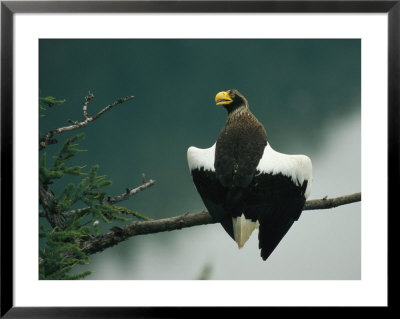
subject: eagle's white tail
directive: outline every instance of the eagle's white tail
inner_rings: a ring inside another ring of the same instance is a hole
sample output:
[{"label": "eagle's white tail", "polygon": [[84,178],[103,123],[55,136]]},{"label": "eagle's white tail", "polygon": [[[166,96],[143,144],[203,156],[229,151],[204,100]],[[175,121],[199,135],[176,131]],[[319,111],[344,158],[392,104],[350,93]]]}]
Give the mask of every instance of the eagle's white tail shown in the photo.
[{"label": "eagle's white tail", "polygon": [[239,248],[242,248],[246,242],[248,240],[254,229],[258,226],[258,222],[254,222],[250,219],[246,219],[244,215],[243,214],[239,217],[234,217],[232,218],[233,226],[233,231],[235,240],[237,243]]}]

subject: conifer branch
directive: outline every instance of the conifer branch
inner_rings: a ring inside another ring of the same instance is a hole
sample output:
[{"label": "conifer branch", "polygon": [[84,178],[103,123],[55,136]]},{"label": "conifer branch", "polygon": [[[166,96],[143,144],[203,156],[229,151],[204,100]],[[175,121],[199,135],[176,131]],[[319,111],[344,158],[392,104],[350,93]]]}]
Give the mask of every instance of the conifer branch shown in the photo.
[{"label": "conifer branch", "polygon": [[[169,218],[160,219],[151,221],[133,222],[128,225],[121,227],[116,227],[111,231],[103,235],[99,235],[85,240],[80,240],[79,245],[83,252],[89,255],[102,251],[107,248],[114,246],[127,239],[134,236],[176,230],[189,227],[216,223],[208,212],[204,211],[191,214],[187,213]],[[352,194],[330,199],[325,198],[316,200],[307,201],[304,207],[305,210],[327,209],[343,205],[361,201],[361,193]]]},{"label": "conifer branch", "polygon": [[45,210],[40,210],[40,212],[39,216],[47,218],[51,226],[54,228],[58,226],[62,226],[64,224],[65,220],[64,216],[57,214],[54,204],[54,196],[52,192],[44,186],[42,182],[40,180],[39,187],[39,199],[40,203],[44,209]]},{"label": "conifer branch", "polygon": [[88,105],[94,97],[93,93],[89,92],[89,95],[85,97],[85,101],[83,104],[83,114],[85,119],[81,122],[75,121],[70,121],[74,124],[71,125],[54,129],[45,134],[39,141],[39,151],[45,148],[49,144],[53,144],[57,143],[57,140],[53,138],[56,135],[61,133],[78,129],[84,127],[91,122],[97,119],[107,111],[119,104],[121,104],[134,98],[134,96],[128,96],[117,100],[104,108],[99,112],[95,115],[91,117],[88,116],[87,109]]},{"label": "conifer branch", "polygon": [[[150,179],[147,183],[144,177],[144,174],[142,174],[142,184],[135,188],[130,190],[128,187],[126,192],[120,195],[106,199],[105,204],[111,205],[128,199],[133,196],[139,192],[148,188],[155,184],[155,180]],[[65,219],[74,215],[84,213],[90,208],[88,207],[81,208],[67,211],[61,213],[62,218]],[[39,210],[39,217],[44,217],[48,218],[49,214],[48,215],[47,209],[43,210]],[[44,192],[42,197],[47,198],[46,202],[51,203],[50,195]],[[46,204],[42,206],[47,207]]]}]

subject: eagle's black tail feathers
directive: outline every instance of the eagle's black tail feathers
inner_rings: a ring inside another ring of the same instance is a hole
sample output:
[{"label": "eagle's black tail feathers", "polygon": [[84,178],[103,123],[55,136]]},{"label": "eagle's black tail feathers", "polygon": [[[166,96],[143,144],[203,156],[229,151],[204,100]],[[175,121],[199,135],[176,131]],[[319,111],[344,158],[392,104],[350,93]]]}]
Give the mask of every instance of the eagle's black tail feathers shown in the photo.
[{"label": "eagle's black tail feathers", "polygon": [[286,234],[294,222],[294,219],[279,218],[279,214],[277,217],[272,220],[264,221],[262,217],[259,221],[260,224],[259,229],[259,247],[261,250],[261,256],[263,260],[266,260],[271,254]]}]

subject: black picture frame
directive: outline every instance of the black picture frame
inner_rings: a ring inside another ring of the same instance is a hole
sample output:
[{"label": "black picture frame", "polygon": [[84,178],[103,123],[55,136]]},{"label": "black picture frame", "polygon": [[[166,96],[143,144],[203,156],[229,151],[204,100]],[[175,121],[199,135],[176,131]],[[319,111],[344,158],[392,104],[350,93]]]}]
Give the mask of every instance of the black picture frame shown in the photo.
[{"label": "black picture frame", "polygon": [[[204,12],[240,12],[253,13],[257,12],[286,13],[384,13],[388,13],[388,155],[388,211],[389,221],[394,210],[398,211],[395,200],[399,183],[399,146],[400,142],[398,121],[400,117],[400,80],[400,0],[392,1],[282,1],[273,1],[1,1],[1,282],[1,317],[10,318],[106,318],[157,317],[171,318],[205,314],[212,311],[214,315],[227,316],[232,310],[237,316],[244,309],[208,308],[189,308],[171,307],[167,308],[123,307],[89,307],[85,308],[75,307],[36,307],[32,308],[14,307],[13,298],[13,220],[12,216],[13,208],[13,21],[15,13],[80,13],[167,12],[179,13]],[[270,308],[251,308],[250,313],[260,312],[283,311],[275,307]],[[392,303],[389,295],[388,306],[382,309],[389,309]],[[303,307],[297,315],[306,310]],[[329,310],[335,313],[339,308]],[[389,252],[390,248],[390,229],[389,231]],[[250,316],[248,308],[245,315]]]}]

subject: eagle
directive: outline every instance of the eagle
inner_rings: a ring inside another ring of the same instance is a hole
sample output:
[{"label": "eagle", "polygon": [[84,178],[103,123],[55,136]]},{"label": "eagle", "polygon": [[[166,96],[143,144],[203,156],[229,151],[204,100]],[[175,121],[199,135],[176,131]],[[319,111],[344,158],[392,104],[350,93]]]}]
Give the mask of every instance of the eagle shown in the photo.
[{"label": "eagle", "polygon": [[259,249],[263,260],[268,258],[291,227],[295,221],[299,219],[306,200],[310,194],[312,178],[312,163],[309,157],[302,155],[289,155],[277,152],[271,147],[264,127],[250,111],[248,101],[239,91],[233,89],[217,93],[215,100],[216,105],[224,107],[228,113],[227,120],[216,141],[210,148],[203,149],[192,146],[187,149],[187,160],[194,184],[206,207],[213,219],[221,224],[225,230],[241,249],[249,238],[254,229],[258,228]]}]

